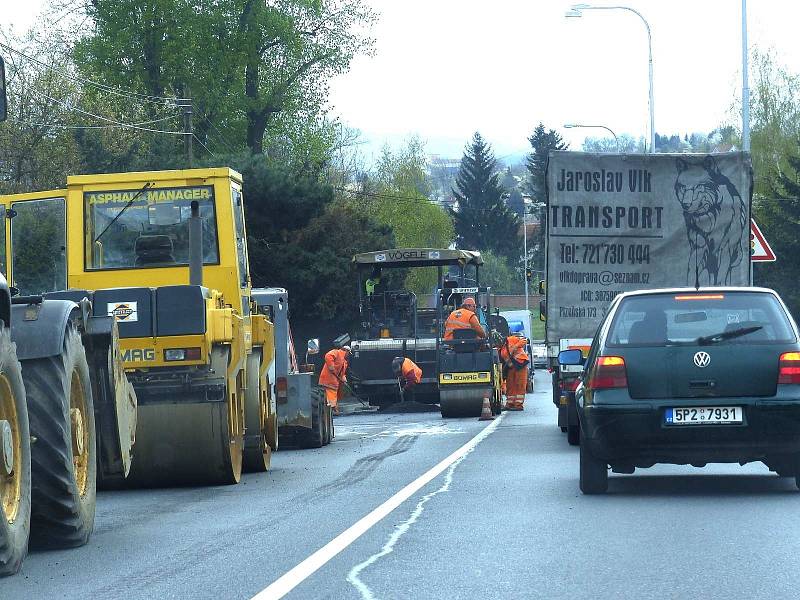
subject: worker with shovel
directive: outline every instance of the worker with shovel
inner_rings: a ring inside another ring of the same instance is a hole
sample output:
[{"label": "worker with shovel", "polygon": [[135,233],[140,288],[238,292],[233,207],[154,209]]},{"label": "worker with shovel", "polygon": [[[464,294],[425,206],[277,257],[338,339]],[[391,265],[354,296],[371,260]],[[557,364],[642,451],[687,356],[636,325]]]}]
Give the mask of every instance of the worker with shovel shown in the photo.
[{"label": "worker with shovel", "polygon": [[327,404],[332,407],[334,414],[339,414],[338,402],[343,396],[343,392],[347,382],[346,375],[349,365],[349,361],[351,354],[351,350],[349,346],[345,345],[340,348],[334,348],[326,353],[324,359],[324,364],[321,370],[319,380],[319,385],[325,389]]},{"label": "worker with shovel", "polygon": [[406,391],[412,391],[414,386],[420,384],[422,377],[422,369],[409,358],[397,357],[392,360],[392,368],[395,375],[398,379],[401,399],[405,401],[405,395]]}]

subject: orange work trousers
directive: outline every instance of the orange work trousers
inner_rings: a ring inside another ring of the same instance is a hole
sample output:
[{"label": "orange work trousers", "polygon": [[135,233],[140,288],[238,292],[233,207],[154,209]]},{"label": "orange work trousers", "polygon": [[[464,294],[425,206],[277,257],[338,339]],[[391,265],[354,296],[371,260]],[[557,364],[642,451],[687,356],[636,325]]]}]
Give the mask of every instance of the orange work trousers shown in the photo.
[{"label": "orange work trousers", "polygon": [[521,369],[512,368],[508,369],[505,381],[506,387],[507,408],[512,409],[522,409],[524,404],[525,395],[527,387],[528,373],[528,366]]},{"label": "orange work trousers", "polygon": [[339,386],[336,388],[325,387],[326,401],[328,405],[335,409],[339,408],[338,407],[338,401],[343,398],[344,394],[343,386]]}]

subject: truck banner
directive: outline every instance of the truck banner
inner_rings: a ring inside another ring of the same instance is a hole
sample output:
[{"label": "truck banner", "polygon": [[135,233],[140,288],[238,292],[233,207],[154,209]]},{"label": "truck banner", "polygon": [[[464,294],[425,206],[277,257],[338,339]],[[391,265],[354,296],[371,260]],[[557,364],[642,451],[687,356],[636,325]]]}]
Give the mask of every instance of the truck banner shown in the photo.
[{"label": "truck banner", "polygon": [[553,344],[564,338],[592,338],[612,299],[619,293],[644,288],[749,285],[750,257],[749,233],[752,173],[749,154],[736,152],[721,154],[600,154],[556,151],[550,152],[546,175],[547,197],[547,341]]}]

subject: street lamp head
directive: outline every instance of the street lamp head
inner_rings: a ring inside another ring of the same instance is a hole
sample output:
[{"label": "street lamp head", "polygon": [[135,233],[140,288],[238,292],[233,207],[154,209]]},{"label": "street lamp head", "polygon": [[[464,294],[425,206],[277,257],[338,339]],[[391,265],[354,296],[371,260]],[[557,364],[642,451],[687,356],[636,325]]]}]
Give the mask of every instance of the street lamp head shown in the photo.
[{"label": "street lamp head", "polygon": [[568,129],[570,128],[574,128],[578,127],[578,125],[573,123],[567,123],[563,125],[565,129],[566,128]]},{"label": "street lamp head", "polygon": [[578,3],[580,4],[574,4],[570,7],[572,11],[580,11],[582,10],[591,8],[591,6],[587,4],[583,3]]},{"label": "street lamp head", "polygon": [[571,10],[566,12],[564,16],[566,17],[564,18],[578,18],[582,17],[582,14],[580,10],[573,9]]}]

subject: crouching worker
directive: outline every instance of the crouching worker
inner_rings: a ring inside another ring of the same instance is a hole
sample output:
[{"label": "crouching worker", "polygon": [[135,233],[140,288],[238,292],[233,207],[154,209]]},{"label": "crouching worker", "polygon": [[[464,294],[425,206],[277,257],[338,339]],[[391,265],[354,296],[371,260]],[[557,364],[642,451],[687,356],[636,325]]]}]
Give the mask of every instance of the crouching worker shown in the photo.
[{"label": "crouching worker", "polygon": [[393,359],[392,366],[393,371],[398,380],[402,396],[405,401],[406,397],[406,392],[413,391],[414,386],[420,384],[422,377],[422,369],[409,358],[397,357]]},{"label": "crouching worker", "polygon": [[334,348],[326,353],[324,359],[324,364],[321,370],[319,380],[319,385],[325,389],[327,405],[332,407],[334,414],[339,414],[338,401],[343,397],[344,391],[344,387],[347,381],[346,377],[351,351],[349,346],[344,346],[339,349]]},{"label": "crouching worker", "polygon": [[503,372],[505,383],[507,400],[506,405],[506,410],[524,410],[524,402],[528,381],[529,358],[526,348],[527,341],[524,337],[508,336],[500,349],[500,358],[503,363]]}]

